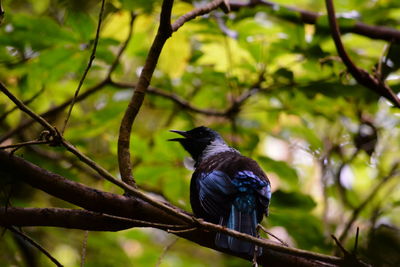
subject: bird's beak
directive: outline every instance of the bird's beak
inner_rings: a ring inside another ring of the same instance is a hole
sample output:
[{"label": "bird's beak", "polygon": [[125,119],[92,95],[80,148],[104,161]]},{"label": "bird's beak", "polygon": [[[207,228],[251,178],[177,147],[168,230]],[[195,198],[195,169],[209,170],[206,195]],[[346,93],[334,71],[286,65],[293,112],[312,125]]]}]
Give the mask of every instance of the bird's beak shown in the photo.
[{"label": "bird's beak", "polygon": [[170,132],[173,132],[178,134],[186,138],[178,138],[168,139],[168,141],[179,141],[184,140],[184,139],[189,137],[188,133],[185,131],[174,130],[170,130]]}]

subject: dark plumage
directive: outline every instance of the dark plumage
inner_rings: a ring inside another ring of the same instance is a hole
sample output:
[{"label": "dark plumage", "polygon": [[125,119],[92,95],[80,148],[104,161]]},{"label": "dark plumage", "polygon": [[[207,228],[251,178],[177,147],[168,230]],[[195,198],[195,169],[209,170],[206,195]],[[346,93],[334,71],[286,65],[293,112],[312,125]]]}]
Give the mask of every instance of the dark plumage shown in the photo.
[{"label": "dark plumage", "polygon": [[[195,215],[207,221],[221,225],[245,233],[256,236],[256,226],[262,219],[264,215],[268,215],[268,207],[271,196],[270,182],[265,174],[255,161],[242,155],[236,150],[228,146],[218,133],[208,128],[201,126],[188,131],[172,131],[183,136],[184,138],[169,139],[173,141],[178,141],[190,154],[195,162],[195,170],[192,176],[190,188],[190,198],[192,209]],[[253,255],[255,245],[223,234],[217,234],[215,241],[218,247],[229,249],[235,252]]]}]

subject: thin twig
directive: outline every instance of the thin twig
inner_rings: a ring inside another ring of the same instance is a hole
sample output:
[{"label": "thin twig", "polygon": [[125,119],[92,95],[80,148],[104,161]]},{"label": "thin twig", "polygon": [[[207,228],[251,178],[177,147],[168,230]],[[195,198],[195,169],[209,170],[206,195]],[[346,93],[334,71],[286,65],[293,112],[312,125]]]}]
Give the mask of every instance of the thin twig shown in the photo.
[{"label": "thin twig", "polygon": [[341,250],[345,257],[349,257],[347,256],[351,255],[344,247],[338,239],[332,234],[331,236],[340,250]]},{"label": "thin twig", "polygon": [[79,82],[78,86],[76,90],[66,117],[61,132],[62,135],[64,133],[66,128],[73,109],[74,105],[79,94],[79,92],[90,69],[95,58],[98,43],[100,34],[100,30],[102,22],[103,14],[104,12],[105,0],[102,0],[98,20],[97,28],[92,51],[86,68]]},{"label": "thin twig", "polygon": [[130,41],[133,34],[133,26],[137,16],[138,15],[131,11],[130,16],[129,29],[128,34],[125,40],[120,47],[117,53],[116,57],[111,65],[109,69],[108,74],[106,79],[111,79],[111,75],[114,71],[118,65],[120,61],[121,57],[123,53],[126,49]]},{"label": "thin twig", "polygon": [[169,233],[175,233],[173,234],[185,233],[194,231],[198,229],[198,227],[193,227],[189,228],[180,230],[177,230],[167,229],[168,234]]},{"label": "thin twig", "polygon": [[182,229],[184,230],[188,228],[188,225],[179,225],[165,224],[152,222],[140,220],[132,219],[119,216],[112,215],[108,214],[102,214],[103,217],[106,217],[118,220],[120,221],[127,222],[131,223],[148,227],[159,228],[167,229],[167,231],[170,231],[170,229]]},{"label": "thin twig", "polygon": [[57,136],[57,133],[51,125],[43,118],[39,115],[37,114],[28,107],[20,100],[16,97],[0,82],[0,90],[11,100],[18,106],[18,108],[26,113],[33,119],[39,123],[45,128],[50,131],[53,136]]},{"label": "thin twig", "polygon": [[358,254],[357,253],[358,248],[359,234],[359,227],[357,227],[356,232],[355,242],[353,252],[354,255]]},{"label": "thin twig", "polygon": [[31,140],[33,141],[22,142],[17,144],[13,144],[4,146],[0,146],[0,150],[12,148],[18,148],[18,149],[24,146],[36,145],[41,144],[46,144],[50,142],[46,140]]},{"label": "thin twig", "polygon": [[262,230],[264,232],[270,236],[271,236],[277,240],[283,245],[289,247],[288,243],[285,242],[281,239],[270,232],[264,227],[260,224],[258,224],[257,228]]},{"label": "thin twig", "polygon": [[354,209],[352,215],[349,220],[346,224],[343,231],[339,237],[339,240],[343,242],[346,238],[351,227],[358,217],[358,216],[365,207],[372,201],[384,184],[385,184],[394,177],[395,177],[400,174],[399,173],[399,161],[392,166],[390,173],[387,176],[380,180],[378,184],[373,188],[361,204]]},{"label": "thin twig", "polygon": [[[22,102],[26,105],[28,105],[44,92],[44,87],[36,93],[30,98],[27,100]],[[18,107],[14,107],[9,110],[3,113],[0,117],[0,122],[4,120],[7,116],[13,112],[18,109]]]},{"label": "thin twig", "polygon": [[[235,99],[234,99],[232,104],[226,109],[221,111],[210,109],[204,109],[193,106],[191,103],[179,96],[173,93],[168,92],[161,89],[149,86],[146,93],[150,94],[155,95],[163,97],[172,101],[176,104],[183,109],[197,113],[209,116],[222,117],[229,117],[230,114],[237,112],[247,99],[255,94],[259,91],[259,88],[254,87],[245,92]],[[136,88],[137,85],[132,83],[126,83],[120,82],[110,81],[110,85],[114,86],[118,88]]]},{"label": "thin twig", "polygon": [[[131,14],[130,29],[125,41],[123,43],[119,50],[115,59],[110,67],[105,79],[97,84],[91,87],[81,94],[76,97],[75,103],[83,100],[102,89],[109,84],[111,77],[112,72],[114,71],[118,64],[121,56],[126,49],[128,43],[132,36],[133,28],[133,23],[136,17],[136,14]],[[56,106],[41,114],[40,115],[45,118],[56,115],[69,106],[73,100],[73,97]],[[22,123],[14,129],[8,132],[0,138],[0,144],[6,140],[15,134],[23,130],[36,121],[32,119],[29,119]]]},{"label": "thin twig", "polygon": [[61,267],[63,267],[63,265],[52,256],[48,251],[35,241],[25,234],[13,227],[7,227],[7,229],[16,234],[20,236],[25,240],[35,247],[53,262],[56,266]]},{"label": "thin twig", "polygon": [[175,238],[171,243],[164,247],[164,248],[161,254],[158,259],[156,264],[155,267],[159,267],[163,259],[167,253],[176,243],[179,239],[177,238]]},{"label": "thin twig", "polygon": [[208,3],[202,7],[197,8],[183,15],[176,20],[172,25],[172,31],[176,32],[181,26],[187,22],[199,16],[204,15],[218,8],[225,1],[223,0],[215,0],[209,3]]},{"label": "thin twig", "polygon": [[85,262],[86,258],[87,244],[89,231],[87,230],[85,231],[84,232],[84,237],[82,242],[81,257],[81,262],[80,267],[84,267]]}]

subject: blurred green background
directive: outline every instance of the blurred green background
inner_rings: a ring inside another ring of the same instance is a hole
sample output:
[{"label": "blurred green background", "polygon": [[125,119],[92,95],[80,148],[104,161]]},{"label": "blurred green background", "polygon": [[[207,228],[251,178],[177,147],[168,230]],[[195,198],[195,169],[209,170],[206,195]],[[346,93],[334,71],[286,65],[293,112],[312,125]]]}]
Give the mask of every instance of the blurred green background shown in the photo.
[{"label": "blurred green background", "polygon": [[[187,23],[167,41],[152,80],[152,86],[168,94],[174,94],[198,109],[224,111],[240,96],[256,86],[260,89],[242,104],[240,109],[225,116],[211,116],[190,110],[156,93],[149,93],[133,127],[131,152],[133,156],[134,174],[140,188],[163,197],[178,207],[190,211],[189,190],[191,171],[185,169],[182,162],[187,155],[177,144],[165,141],[175,136],[168,129],[188,130],[196,126],[205,125],[219,131],[230,144],[259,162],[271,180],[273,191],[269,217],[263,221],[264,226],[292,246],[334,255],[336,248],[330,235],[335,234],[350,251],[354,245],[356,226],[360,229],[358,253],[361,258],[378,266],[400,266],[400,194],[399,179],[400,111],[368,89],[356,84],[338,57],[329,33],[326,17],[321,17],[316,25],[306,25],[296,21],[299,15],[284,8],[259,7],[246,8],[224,15],[221,10]],[[90,56],[97,23],[100,1],[56,0],[2,0],[6,14],[0,26],[0,80],[22,100],[30,99],[39,92],[29,106],[38,113],[44,112],[72,97]],[[247,262],[199,246],[156,229],[132,229],[119,232],[89,232],[84,266],[243,266]],[[112,77],[113,81],[135,84],[158,26],[161,1],[109,0],[107,4],[96,57],[81,92],[103,81],[129,31],[130,11],[136,14],[132,37]],[[118,175],[117,144],[119,124],[132,93],[132,88],[119,88],[108,84],[75,106],[64,137],[113,174]],[[358,66],[371,72],[381,66],[383,74],[395,92],[399,92],[400,46],[349,33],[341,37],[350,56]],[[98,177],[89,169],[62,149],[43,146],[20,149],[17,154],[42,167],[87,185],[110,192],[121,193],[119,189]],[[357,19],[372,25],[383,25],[400,30],[400,3],[396,1],[335,0],[342,27],[351,26]],[[23,230],[47,249],[65,266],[80,266],[84,231],[33,227]],[[4,203],[11,194],[10,204],[17,207],[71,207],[71,205],[32,188],[1,179],[1,193]],[[24,266],[23,255],[17,241],[8,231],[0,237],[0,266]],[[303,0],[291,1],[278,0],[277,3],[325,14],[324,1]],[[0,121],[1,136],[27,118],[16,110]],[[3,142],[8,144],[37,138],[41,128],[34,125]],[[208,1],[175,1],[173,19]],[[15,107],[4,95],[0,95],[0,115]],[[50,118],[51,123],[59,127],[64,123],[65,111]],[[34,250],[38,266],[53,266],[49,260]]]}]

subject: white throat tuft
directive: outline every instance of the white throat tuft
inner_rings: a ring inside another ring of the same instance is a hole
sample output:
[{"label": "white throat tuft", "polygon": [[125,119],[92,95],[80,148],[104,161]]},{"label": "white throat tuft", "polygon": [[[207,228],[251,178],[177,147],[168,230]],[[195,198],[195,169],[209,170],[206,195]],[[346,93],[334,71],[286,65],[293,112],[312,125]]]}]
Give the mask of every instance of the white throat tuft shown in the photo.
[{"label": "white throat tuft", "polygon": [[203,160],[208,158],[211,156],[224,152],[235,152],[240,153],[235,149],[233,148],[228,146],[222,139],[217,139],[213,141],[204,149],[204,150],[201,156],[201,160]]}]

